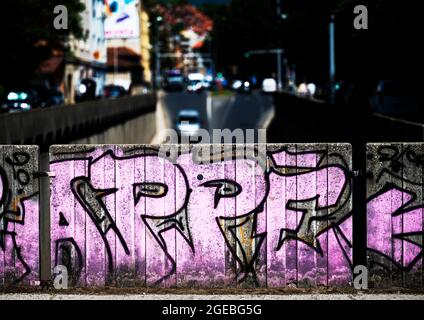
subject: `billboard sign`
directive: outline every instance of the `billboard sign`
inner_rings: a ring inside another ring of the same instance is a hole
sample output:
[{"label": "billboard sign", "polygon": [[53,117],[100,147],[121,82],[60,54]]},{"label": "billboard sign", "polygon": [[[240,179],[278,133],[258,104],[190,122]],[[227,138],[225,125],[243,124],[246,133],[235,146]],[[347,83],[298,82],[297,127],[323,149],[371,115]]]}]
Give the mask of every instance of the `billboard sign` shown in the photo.
[{"label": "billboard sign", "polygon": [[107,39],[137,38],[138,38],[140,34],[140,30],[139,14],[137,5],[139,0],[106,0],[106,2],[105,37]]}]

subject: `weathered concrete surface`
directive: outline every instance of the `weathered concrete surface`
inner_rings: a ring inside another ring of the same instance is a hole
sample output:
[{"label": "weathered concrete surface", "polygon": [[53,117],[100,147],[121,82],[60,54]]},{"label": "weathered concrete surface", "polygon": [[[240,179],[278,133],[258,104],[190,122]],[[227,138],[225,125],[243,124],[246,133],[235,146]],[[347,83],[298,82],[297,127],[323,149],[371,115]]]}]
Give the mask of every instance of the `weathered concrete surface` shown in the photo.
[{"label": "weathered concrete surface", "polygon": [[39,185],[37,175],[39,171],[39,148],[35,146],[0,146],[0,285],[6,285],[20,283],[29,285],[34,281],[39,280],[39,267],[40,263],[39,248]]},{"label": "weathered concrete surface", "polygon": [[72,144],[141,144],[150,143],[156,133],[157,116],[155,112],[150,112],[109,128],[102,132],[70,142]]},{"label": "weathered concrete surface", "polygon": [[180,147],[168,145],[171,157],[159,152],[159,146],[133,145],[73,145],[51,146],[50,171],[56,175],[51,181],[51,266],[65,265],[71,275],[71,286],[96,286],[115,285],[119,287],[144,286],[204,288],[220,287],[343,286],[352,280],[351,185],[349,175],[351,168],[351,145],[339,144],[314,144],[249,146],[241,145]]},{"label": "weathered concrete surface", "polygon": [[370,280],[374,287],[400,287],[417,288],[422,287],[424,282],[423,271],[423,241],[424,207],[423,187],[424,143],[375,143],[367,145],[367,171],[369,176],[367,180],[367,235],[368,265],[370,272]]},{"label": "weathered concrete surface", "polygon": [[[144,95],[127,97],[116,99],[105,99],[80,103],[73,105],[67,105],[63,106],[31,110],[31,111],[0,115],[0,143],[7,144],[29,144],[48,145],[53,143],[68,142],[77,138],[86,136],[90,133],[100,132],[109,127],[123,122],[140,115],[155,112],[156,98],[154,94],[146,94]],[[139,128],[141,134],[143,134],[143,128]],[[154,132],[147,135],[153,136]]]}]

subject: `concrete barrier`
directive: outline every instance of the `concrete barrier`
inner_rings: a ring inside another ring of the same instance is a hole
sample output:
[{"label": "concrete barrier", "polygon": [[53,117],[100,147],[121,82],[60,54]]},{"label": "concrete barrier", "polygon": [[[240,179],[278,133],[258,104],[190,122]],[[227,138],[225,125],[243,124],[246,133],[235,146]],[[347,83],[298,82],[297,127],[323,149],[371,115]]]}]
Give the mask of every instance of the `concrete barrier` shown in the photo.
[{"label": "concrete barrier", "polygon": [[[143,114],[151,113],[155,111],[156,99],[153,94],[145,94],[147,95],[134,96],[115,99],[100,100],[87,102],[71,105],[32,110],[28,112],[24,112],[8,114],[0,114],[0,144],[36,144],[42,146],[47,146],[54,143],[61,143],[71,141],[103,131],[107,128]],[[146,132],[146,135],[152,137],[155,132]],[[141,135],[143,128],[140,128]],[[152,125],[148,127],[152,130]]]},{"label": "concrete barrier", "polygon": [[37,283],[40,278],[40,253],[39,213],[40,209],[39,196],[39,148],[35,146],[0,146],[0,284],[3,285],[24,283],[28,285]]},{"label": "concrete barrier", "polygon": [[[424,286],[423,259],[423,231],[424,227],[423,170],[424,143],[374,143],[366,145],[366,199],[365,221],[360,220],[362,212],[353,206],[353,199],[361,196],[354,187],[354,181],[359,179],[358,173],[352,170],[352,150],[350,144],[274,144],[254,146],[222,146],[211,150],[201,146],[171,146],[163,153],[154,145],[74,145],[52,146],[50,150],[50,166],[39,173],[38,146],[0,146],[0,284],[36,284],[40,278],[40,270],[44,270],[44,280],[50,279],[50,272],[57,266],[67,269],[70,286],[98,286],[223,287],[348,286],[353,279],[354,255],[362,255],[369,272],[370,285],[374,287],[396,287],[415,288]],[[354,239],[362,236],[362,229],[366,229],[365,252]],[[46,194],[40,185],[48,183],[45,171],[50,173],[50,193]],[[45,207],[50,207],[50,218],[46,214]]]},{"label": "concrete barrier", "polygon": [[368,265],[370,272],[370,280],[375,287],[396,287],[423,288],[423,240],[424,206],[423,187],[424,143],[375,143],[367,145],[367,170],[368,174],[367,183],[367,249]]}]

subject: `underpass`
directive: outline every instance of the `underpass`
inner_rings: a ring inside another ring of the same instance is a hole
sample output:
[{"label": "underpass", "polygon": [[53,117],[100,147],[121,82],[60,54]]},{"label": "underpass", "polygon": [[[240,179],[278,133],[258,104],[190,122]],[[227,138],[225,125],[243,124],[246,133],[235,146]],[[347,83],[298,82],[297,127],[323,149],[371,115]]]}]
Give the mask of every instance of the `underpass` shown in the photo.
[{"label": "underpass", "polygon": [[[176,129],[178,114],[182,111],[193,110],[198,112],[200,117],[200,127],[208,131],[212,135],[214,129],[221,130],[228,129],[232,131],[239,129],[244,131],[250,129],[266,129],[274,115],[274,110],[273,97],[269,95],[264,95],[258,92],[254,92],[250,94],[239,94],[233,93],[222,95],[205,92],[197,93],[175,92],[169,93],[161,91],[158,95],[158,111],[157,120],[158,136],[165,129]],[[163,142],[164,136],[155,138],[155,143]]]}]

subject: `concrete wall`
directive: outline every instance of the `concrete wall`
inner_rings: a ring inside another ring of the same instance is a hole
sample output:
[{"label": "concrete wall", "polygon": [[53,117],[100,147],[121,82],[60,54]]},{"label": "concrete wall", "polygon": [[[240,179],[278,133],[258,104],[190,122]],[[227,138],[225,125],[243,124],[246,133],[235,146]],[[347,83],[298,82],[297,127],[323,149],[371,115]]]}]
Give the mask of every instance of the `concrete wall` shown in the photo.
[{"label": "concrete wall", "polygon": [[367,182],[367,222],[368,230],[367,234],[368,264],[372,273],[371,278],[377,287],[423,287],[423,229],[424,211],[423,184],[424,143],[397,143],[395,144],[367,144],[367,170],[369,174]]},{"label": "concrete wall", "polygon": [[15,284],[19,283],[32,284],[39,279],[39,268],[40,262],[39,249],[39,183],[36,175],[39,171],[39,152],[37,146],[0,146],[0,284]]},{"label": "concrete wall", "polygon": [[[347,285],[351,278],[351,249],[348,244],[351,237],[351,195],[349,174],[351,153],[349,144],[331,145],[270,145],[258,159],[243,159],[243,153],[235,153],[233,159],[209,164],[198,163],[199,148],[186,151],[173,161],[162,158],[152,147],[134,146],[52,146],[50,171],[56,173],[51,185],[51,220],[52,266],[66,264],[73,273],[74,286],[101,286],[107,284],[122,286],[141,285],[171,287],[194,287],[259,286],[278,287],[296,284],[305,286],[316,285]],[[220,157],[221,149],[213,153]],[[323,221],[313,220],[319,215]]]},{"label": "concrete wall", "polygon": [[[111,99],[86,102],[73,105],[62,106],[42,109],[35,109],[28,112],[24,112],[8,114],[0,114],[0,143],[5,144],[37,144],[43,146],[47,146],[54,143],[67,142],[99,133],[104,131],[112,126],[123,123],[128,120],[141,115],[155,112],[156,99],[154,94],[147,94],[138,96],[126,97],[118,99]],[[143,127],[139,127],[140,134],[144,134],[150,137],[154,135],[155,127],[150,125],[146,128],[153,132],[145,131]]]},{"label": "concrete wall", "polygon": [[[171,146],[162,153],[158,146],[140,145],[75,145],[53,146],[50,150],[50,199],[41,194],[42,201],[50,204],[49,227],[41,226],[44,234],[50,232],[50,248],[41,246],[41,260],[38,249],[39,228],[38,216],[37,147],[1,147],[0,178],[2,244],[0,251],[0,277],[4,284],[15,283],[31,284],[39,278],[40,260],[42,268],[67,267],[71,286],[94,286],[225,287],[348,286],[352,280],[353,254],[358,250],[353,241],[359,234],[353,222],[361,214],[352,207],[354,197],[352,166],[352,147],[348,144],[270,144],[257,146],[253,154],[250,146],[217,146],[211,150],[204,147]],[[366,245],[371,284],[376,287],[423,287],[422,258],[424,209],[423,190],[423,165],[424,143],[381,143],[366,145],[367,226]]]}]

